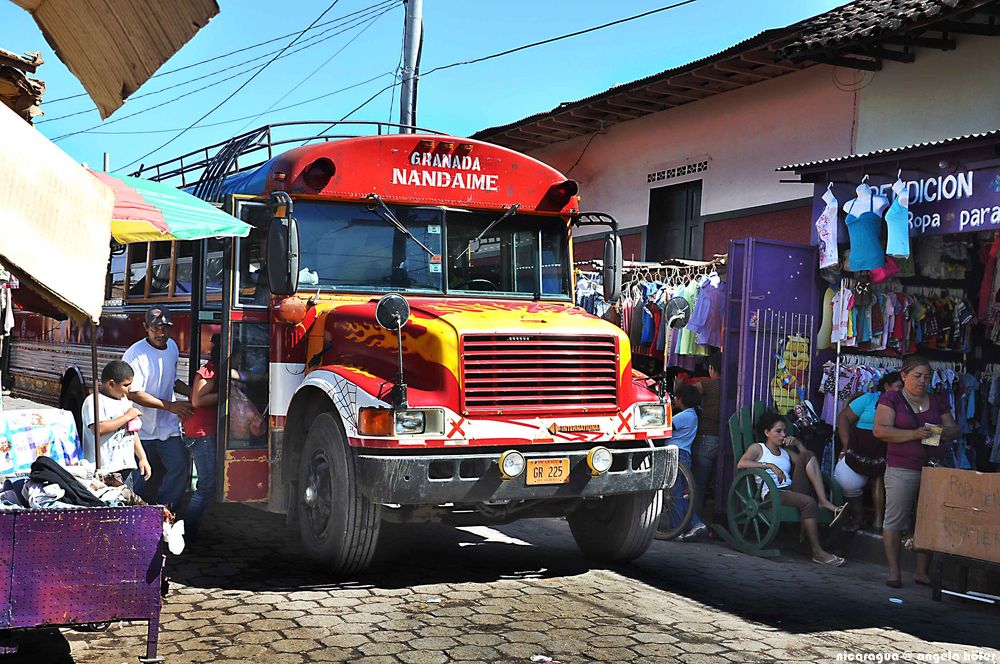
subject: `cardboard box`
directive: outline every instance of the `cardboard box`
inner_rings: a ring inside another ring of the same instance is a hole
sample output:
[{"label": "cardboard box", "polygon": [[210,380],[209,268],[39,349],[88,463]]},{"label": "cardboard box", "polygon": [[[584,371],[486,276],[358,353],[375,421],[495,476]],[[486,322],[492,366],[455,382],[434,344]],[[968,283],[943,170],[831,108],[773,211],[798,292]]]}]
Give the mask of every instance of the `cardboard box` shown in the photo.
[{"label": "cardboard box", "polygon": [[984,473],[946,468],[924,468],[922,472],[915,536],[915,544],[918,549],[946,553],[1000,564],[1000,473]]}]

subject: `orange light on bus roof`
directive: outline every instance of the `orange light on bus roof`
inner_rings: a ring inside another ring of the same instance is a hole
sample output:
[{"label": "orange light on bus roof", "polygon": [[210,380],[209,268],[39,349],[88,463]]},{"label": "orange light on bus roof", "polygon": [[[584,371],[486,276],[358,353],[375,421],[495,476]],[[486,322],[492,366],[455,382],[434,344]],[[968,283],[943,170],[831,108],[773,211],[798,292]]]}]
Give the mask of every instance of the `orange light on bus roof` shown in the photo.
[{"label": "orange light on bus roof", "polygon": [[418,142],[418,150],[423,152],[427,152],[432,151],[435,145],[435,141],[428,139],[423,139]]},{"label": "orange light on bus roof", "polygon": [[473,144],[465,143],[460,143],[457,148],[456,152],[460,155],[465,155],[471,153],[473,148]]}]

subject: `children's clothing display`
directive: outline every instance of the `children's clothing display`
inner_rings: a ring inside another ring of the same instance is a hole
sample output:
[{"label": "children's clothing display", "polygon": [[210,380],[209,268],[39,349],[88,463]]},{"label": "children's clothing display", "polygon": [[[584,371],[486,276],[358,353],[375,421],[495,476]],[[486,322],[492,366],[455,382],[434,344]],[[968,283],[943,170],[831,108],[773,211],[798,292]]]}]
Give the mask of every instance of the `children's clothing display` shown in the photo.
[{"label": "children's clothing display", "polygon": [[839,262],[838,247],[838,222],[837,213],[838,201],[829,187],[822,197],[826,206],[815,222],[819,242],[820,268],[825,268],[835,265]]}]

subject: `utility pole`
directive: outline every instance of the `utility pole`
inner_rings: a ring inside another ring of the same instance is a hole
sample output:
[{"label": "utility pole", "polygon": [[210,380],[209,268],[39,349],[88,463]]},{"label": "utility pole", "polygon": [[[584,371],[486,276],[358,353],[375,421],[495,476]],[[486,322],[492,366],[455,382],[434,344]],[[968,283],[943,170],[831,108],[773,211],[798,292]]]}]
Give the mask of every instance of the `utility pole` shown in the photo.
[{"label": "utility pole", "polygon": [[[422,44],[422,0],[404,0],[405,8],[403,50],[403,59],[400,104],[400,125],[411,126],[416,125],[417,86],[419,74],[419,62]],[[400,133],[413,133],[412,129],[402,128]]]}]

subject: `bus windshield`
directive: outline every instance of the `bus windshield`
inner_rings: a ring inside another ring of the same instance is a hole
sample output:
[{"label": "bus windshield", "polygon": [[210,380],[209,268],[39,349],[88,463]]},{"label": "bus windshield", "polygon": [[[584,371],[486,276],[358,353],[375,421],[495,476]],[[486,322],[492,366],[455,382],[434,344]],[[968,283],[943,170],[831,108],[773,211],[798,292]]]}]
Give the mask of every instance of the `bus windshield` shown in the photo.
[{"label": "bus windshield", "polygon": [[[298,223],[300,239],[300,275],[299,284],[301,289],[370,290],[421,292],[441,292],[443,288],[441,253],[443,215],[438,209],[391,206],[393,216],[419,240],[419,244],[398,230],[375,210],[366,205],[348,204],[333,204],[297,201],[295,205],[295,216]],[[432,252],[427,253],[421,244]]]},{"label": "bus windshield", "polygon": [[448,292],[473,292],[509,296],[570,297],[566,225],[562,219],[514,214],[497,222],[503,213],[476,213],[450,210],[446,213],[448,237]]},{"label": "bus windshield", "polygon": [[[294,205],[300,238],[300,286],[301,290],[396,291],[419,293],[474,293],[478,296],[521,297],[568,299],[570,295],[567,233],[564,220],[557,218],[512,214],[496,223],[503,213],[470,212],[452,209],[390,205],[391,215],[413,235],[413,239],[398,230],[374,205],[299,201]],[[447,252],[442,249],[447,236]]]}]

